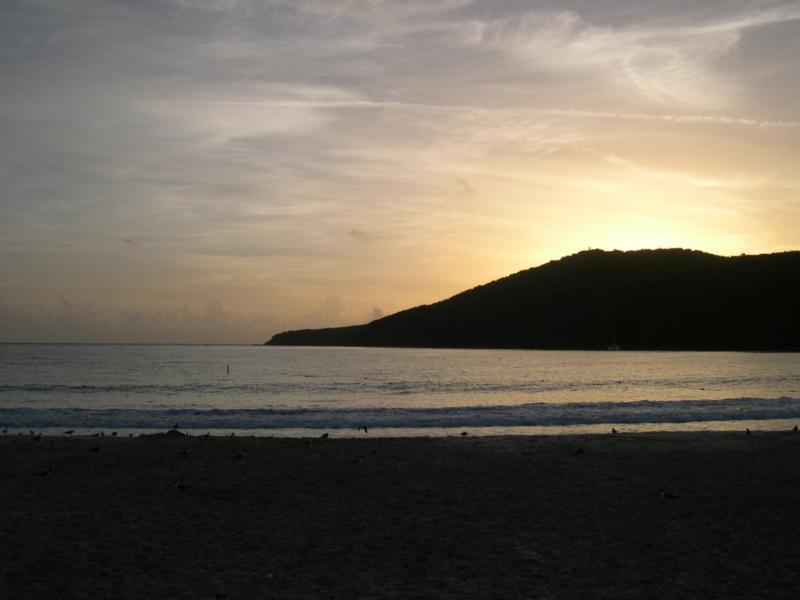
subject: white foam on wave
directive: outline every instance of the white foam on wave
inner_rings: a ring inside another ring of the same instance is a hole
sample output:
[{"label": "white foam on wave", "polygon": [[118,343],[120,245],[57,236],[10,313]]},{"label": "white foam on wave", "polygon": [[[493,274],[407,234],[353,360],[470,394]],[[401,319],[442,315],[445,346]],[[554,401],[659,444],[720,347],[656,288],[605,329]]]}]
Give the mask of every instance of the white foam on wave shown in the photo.
[{"label": "white foam on wave", "polygon": [[800,418],[800,397],[754,398],[743,397],[717,400],[650,401],[628,402],[532,403],[509,406],[487,406],[431,408],[255,409],[128,409],[40,408],[20,407],[0,409],[0,424],[10,427],[29,428],[62,428],[166,429],[178,422],[182,428],[193,429],[279,430],[284,429],[346,429],[367,426],[371,428],[418,428],[559,426],[609,424],[682,423],[718,421],[750,421]]}]

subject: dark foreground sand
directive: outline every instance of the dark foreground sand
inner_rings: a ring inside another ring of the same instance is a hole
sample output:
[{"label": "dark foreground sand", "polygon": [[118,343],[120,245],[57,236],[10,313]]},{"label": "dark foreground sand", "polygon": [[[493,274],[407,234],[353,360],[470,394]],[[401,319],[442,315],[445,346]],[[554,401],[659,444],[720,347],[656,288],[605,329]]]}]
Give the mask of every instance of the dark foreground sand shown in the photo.
[{"label": "dark foreground sand", "polygon": [[[296,440],[162,436],[130,439],[58,439],[0,438],[0,598],[565,598],[800,598],[800,435],[788,433],[697,433],[573,437],[429,439]],[[665,499],[658,492],[662,486],[681,498]],[[172,484],[178,478],[191,488],[181,491]]]}]

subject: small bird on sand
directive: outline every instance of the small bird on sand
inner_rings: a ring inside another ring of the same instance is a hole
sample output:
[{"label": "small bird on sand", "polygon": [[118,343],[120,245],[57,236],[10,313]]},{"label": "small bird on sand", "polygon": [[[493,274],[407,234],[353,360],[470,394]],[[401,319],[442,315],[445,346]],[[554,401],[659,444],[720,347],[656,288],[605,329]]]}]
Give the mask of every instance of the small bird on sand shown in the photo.
[{"label": "small bird on sand", "polygon": [[583,454],[585,450],[585,446],[584,445],[580,445],[574,452],[574,454],[578,455]]},{"label": "small bird on sand", "polygon": [[204,434],[198,437],[202,438],[209,438],[210,436],[210,432],[208,432]]},{"label": "small bird on sand", "polygon": [[180,454],[183,456],[187,456],[192,452],[188,449],[185,449],[180,452]]},{"label": "small bird on sand", "polygon": [[174,481],[174,486],[178,491],[182,492],[186,490],[191,489],[192,486],[190,486],[182,482],[179,478]]},{"label": "small bird on sand", "polygon": [[91,434],[91,437],[100,437],[100,433],[93,433],[95,434]]},{"label": "small bird on sand", "polygon": [[671,493],[667,491],[663,488],[662,487],[659,491],[660,495],[665,499],[678,499],[681,497],[679,496]]},{"label": "small bird on sand", "polygon": [[49,468],[48,469],[42,470],[36,473],[39,477],[45,477],[53,473],[53,469]]},{"label": "small bird on sand", "polygon": [[618,432],[613,426],[611,431],[612,435],[616,435]]},{"label": "small bird on sand", "polygon": [[235,460],[242,459],[245,455],[243,452],[239,451],[231,457]]},{"label": "small bird on sand", "polygon": [[2,432],[4,435],[8,433],[8,428],[6,427],[4,427],[2,431]]},{"label": "small bird on sand", "polygon": [[745,431],[747,436],[751,436],[751,430],[748,428],[747,427]]},{"label": "small bird on sand", "polygon": [[177,423],[175,423],[172,428],[174,430],[178,430],[179,428],[179,424]]},{"label": "small bird on sand", "polygon": [[111,432],[111,436],[115,437],[117,436],[117,432],[115,431],[113,432]]},{"label": "small bird on sand", "polygon": [[89,449],[90,452],[98,452],[101,450],[100,446],[96,446],[94,447]]},{"label": "small bird on sand", "polygon": [[74,430],[69,430],[62,432],[65,434],[63,435],[71,436],[74,432]]},{"label": "small bird on sand", "polygon": [[329,434],[326,432],[327,433],[323,433],[320,437],[320,439],[327,439],[329,438]]},{"label": "small bird on sand", "polygon": [[[792,428],[792,432],[794,433],[798,433],[799,432],[798,425],[796,425]],[[4,431],[5,433],[5,430]]]},{"label": "small bird on sand", "polygon": [[368,430],[367,426],[362,426],[362,428],[366,435],[367,433],[368,435]]},{"label": "small bird on sand", "polygon": [[37,442],[41,440],[43,434],[39,433],[38,434],[32,437],[32,441],[36,441]]},{"label": "small bird on sand", "polygon": [[468,432],[464,431],[463,430],[460,434],[461,437],[465,437],[469,435]]}]

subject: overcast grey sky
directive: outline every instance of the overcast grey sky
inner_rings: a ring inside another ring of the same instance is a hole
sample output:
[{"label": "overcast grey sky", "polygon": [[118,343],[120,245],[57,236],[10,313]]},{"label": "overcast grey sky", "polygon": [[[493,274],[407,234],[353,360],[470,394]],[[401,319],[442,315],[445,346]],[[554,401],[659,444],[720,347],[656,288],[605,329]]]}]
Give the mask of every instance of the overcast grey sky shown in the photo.
[{"label": "overcast grey sky", "polygon": [[432,302],[477,284],[589,247],[622,248],[681,246],[727,254],[800,249],[800,68],[800,3],[757,0],[704,1],[604,0],[581,1],[347,0],[4,0],[0,5],[0,276],[0,341],[112,341],[261,342],[280,329],[362,322],[415,304]]}]

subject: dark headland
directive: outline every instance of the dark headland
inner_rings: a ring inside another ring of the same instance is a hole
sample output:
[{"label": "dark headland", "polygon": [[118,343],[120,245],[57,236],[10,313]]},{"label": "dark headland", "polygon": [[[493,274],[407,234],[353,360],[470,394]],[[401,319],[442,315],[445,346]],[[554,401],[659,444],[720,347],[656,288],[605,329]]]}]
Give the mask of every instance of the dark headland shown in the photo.
[{"label": "dark headland", "polygon": [[408,309],[362,325],[292,331],[277,334],[264,345],[349,346],[547,349],[606,349],[613,343],[630,350],[701,350],[800,351],[800,251],[729,257],[682,249],[661,250],[617,251],[588,250],[490,282],[436,303]]}]

